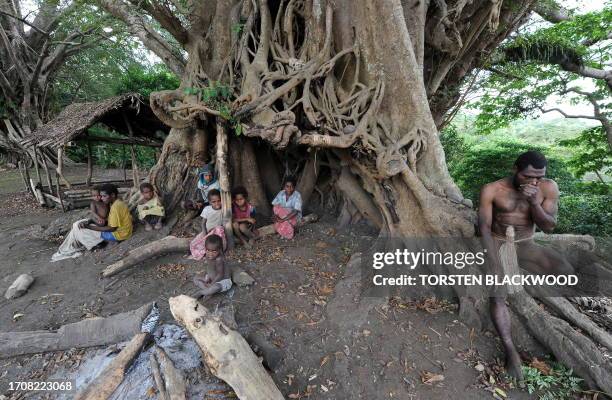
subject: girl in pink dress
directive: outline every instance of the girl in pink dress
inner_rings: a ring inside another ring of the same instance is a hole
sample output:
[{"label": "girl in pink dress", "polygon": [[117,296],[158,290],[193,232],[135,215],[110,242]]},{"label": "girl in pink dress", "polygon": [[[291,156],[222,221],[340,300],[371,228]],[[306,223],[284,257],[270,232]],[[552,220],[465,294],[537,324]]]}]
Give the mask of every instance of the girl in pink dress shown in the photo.
[{"label": "girl in pink dress", "polygon": [[274,225],[276,232],[284,238],[288,239],[292,239],[295,233],[295,229],[302,217],[302,201],[300,193],[295,190],[296,186],[296,180],[292,177],[288,177],[285,181],[283,189],[277,195],[272,202],[274,217]]}]

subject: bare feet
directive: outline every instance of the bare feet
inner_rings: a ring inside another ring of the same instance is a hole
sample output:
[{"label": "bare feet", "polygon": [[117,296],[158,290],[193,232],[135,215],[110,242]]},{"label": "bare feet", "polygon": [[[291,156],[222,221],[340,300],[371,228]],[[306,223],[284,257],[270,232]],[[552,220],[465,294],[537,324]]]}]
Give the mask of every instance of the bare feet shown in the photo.
[{"label": "bare feet", "polygon": [[197,293],[196,301],[203,303],[207,301],[211,296],[209,295],[203,294],[201,291]]},{"label": "bare feet", "polygon": [[162,228],[162,224],[161,221],[159,221],[155,224],[154,229],[156,230],[160,230]]},{"label": "bare feet", "polygon": [[149,223],[145,223],[145,231],[151,231],[153,228]]},{"label": "bare feet", "polygon": [[507,353],[506,358],[506,363],[505,368],[507,372],[511,377],[516,379],[519,383],[523,380],[522,365],[521,358],[519,354],[515,351]]}]

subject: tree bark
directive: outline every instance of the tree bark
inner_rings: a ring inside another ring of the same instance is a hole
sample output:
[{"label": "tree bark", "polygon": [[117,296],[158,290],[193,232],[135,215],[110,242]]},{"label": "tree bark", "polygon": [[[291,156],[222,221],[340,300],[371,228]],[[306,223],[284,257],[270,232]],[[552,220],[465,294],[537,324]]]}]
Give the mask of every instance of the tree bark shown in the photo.
[{"label": "tree bark", "polygon": [[101,373],[98,377],[83,390],[76,394],[75,400],[104,400],[108,399],[122,382],[126,371],[146,344],[150,339],[150,333],[137,333],[132,339]]},{"label": "tree bark", "polygon": [[212,314],[194,299],[183,295],[168,299],[173,317],[186,328],[199,346],[204,356],[204,360],[212,373],[229,384],[240,399],[267,400],[277,400],[285,399],[244,338],[235,330],[228,327],[221,318]]}]

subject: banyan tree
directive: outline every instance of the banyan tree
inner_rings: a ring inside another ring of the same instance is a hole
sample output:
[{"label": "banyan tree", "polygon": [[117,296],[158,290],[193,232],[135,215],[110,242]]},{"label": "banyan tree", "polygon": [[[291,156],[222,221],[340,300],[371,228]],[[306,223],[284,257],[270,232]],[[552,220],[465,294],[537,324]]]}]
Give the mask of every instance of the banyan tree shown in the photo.
[{"label": "banyan tree", "polygon": [[[448,173],[438,131],[448,111],[460,100],[463,80],[484,64],[502,41],[524,24],[534,10],[551,19],[560,12],[551,1],[517,0],[166,0],[100,0],[101,6],[118,19],[182,79],[178,90],[154,93],[149,100],[158,117],[172,128],[150,179],[164,196],[169,210],[176,206],[193,188],[193,168],[216,157],[222,188],[240,184],[246,186],[254,203],[266,213],[269,195],[278,190],[283,176],[297,174],[304,199],[324,205],[334,198],[341,209],[344,224],[363,217],[379,228],[382,236],[474,236],[475,213]],[[523,332],[525,327],[558,358],[569,365],[591,385],[612,393],[612,364],[598,349],[612,346],[609,334],[572,314],[573,306],[566,301],[556,301],[555,315],[538,306],[532,298],[524,294],[509,301]],[[464,295],[460,300],[461,315],[473,322],[486,312],[486,299]],[[581,328],[575,331],[566,320]]]}]

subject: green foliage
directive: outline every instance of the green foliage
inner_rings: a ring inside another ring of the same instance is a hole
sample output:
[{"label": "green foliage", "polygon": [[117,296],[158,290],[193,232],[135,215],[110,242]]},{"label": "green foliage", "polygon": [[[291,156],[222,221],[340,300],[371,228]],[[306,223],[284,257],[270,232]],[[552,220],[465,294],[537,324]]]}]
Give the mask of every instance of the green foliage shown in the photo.
[{"label": "green foliage", "polygon": [[533,367],[527,366],[522,367],[525,385],[529,394],[537,393],[539,400],[568,400],[576,398],[576,395],[583,391],[581,385],[583,380],[575,376],[572,370],[557,362],[551,364],[552,369],[549,375],[545,375],[539,370]]},{"label": "green foliage", "polygon": [[148,68],[138,64],[133,64],[122,74],[119,80],[113,88],[114,94],[119,95],[119,94],[135,92],[139,93],[147,99],[152,92],[164,90],[172,90],[178,88],[180,84],[180,80],[163,64],[158,64]]},{"label": "green foliage", "polygon": [[[92,156],[95,166],[105,168],[121,168],[126,164],[130,169],[131,161],[130,146],[108,143],[94,142],[92,149]],[[139,146],[135,146],[136,158],[139,168],[144,169],[151,169],[155,164],[155,149],[149,147]],[[85,144],[80,143],[78,146],[67,148],[67,156],[74,161],[83,163],[87,161],[87,152]],[[92,126],[89,130],[94,136],[111,137],[121,138],[119,134],[112,132],[101,126]]]},{"label": "green foliage", "polygon": [[[455,152],[454,159],[449,165],[449,172],[466,197],[472,199],[477,206],[478,202],[480,189],[486,184],[511,175],[514,163],[519,154],[529,150],[538,150],[544,153],[548,159],[547,177],[554,180],[558,183],[561,192],[571,192],[575,189],[577,181],[569,170],[565,162],[553,153],[550,148],[530,145],[516,140],[502,140],[486,141],[467,146],[465,143],[460,147],[446,141],[446,131],[442,138],[442,143],[446,150],[453,146],[456,148],[450,151]],[[461,153],[457,153],[457,148],[462,148]]]},{"label": "green foliage", "polygon": [[245,24],[241,23],[237,23],[233,25],[232,25],[231,29],[234,34],[240,35],[242,32],[244,28]]},{"label": "green foliage", "polygon": [[604,130],[601,126],[583,130],[577,137],[560,141],[559,144],[570,150],[573,154],[568,161],[568,164],[572,169],[576,176],[581,177],[590,172],[596,171],[600,176],[612,172],[612,153],[608,146]]},{"label": "green foliage", "polygon": [[216,81],[212,81],[210,85],[200,88],[188,87],[183,90],[186,95],[198,96],[198,101],[203,102],[206,106],[219,112],[221,117],[227,121],[237,136],[242,135],[242,126],[239,119],[235,118],[232,114],[231,108],[231,104],[235,97],[233,93],[233,88]]},{"label": "green foliage", "polygon": [[588,234],[595,236],[612,236],[612,198],[609,194],[597,195],[589,194],[570,194],[562,195],[560,199],[559,210],[557,225],[554,232],[563,233]]},{"label": "green foliage", "polygon": [[[612,21],[612,2],[608,1],[601,11],[572,16],[569,20],[554,24],[541,23],[525,28],[501,46],[497,53],[491,56],[482,79],[474,87],[483,94],[466,107],[479,110],[474,126],[480,134],[489,134],[501,128],[508,127],[513,121],[537,116],[554,94],[562,101],[593,107],[586,95],[577,93],[572,90],[588,87],[590,99],[598,103],[601,115],[612,119],[609,87],[605,80],[586,78],[576,73],[563,70],[559,65],[583,66],[607,70],[612,58],[612,41],[606,40]],[[575,140],[566,142],[565,147],[570,148],[575,157],[569,162],[572,169],[578,176],[583,176],[588,172],[602,172],[609,167],[610,153],[605,154],[606,138],[596,130],[587,130]]]}]

